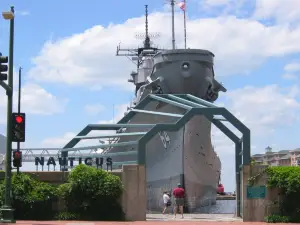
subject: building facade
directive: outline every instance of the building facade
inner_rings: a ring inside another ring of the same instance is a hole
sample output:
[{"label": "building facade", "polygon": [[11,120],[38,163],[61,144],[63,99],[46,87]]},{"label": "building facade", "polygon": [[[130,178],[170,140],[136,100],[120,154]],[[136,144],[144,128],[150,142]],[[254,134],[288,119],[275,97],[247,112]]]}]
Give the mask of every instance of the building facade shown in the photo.
[{"label": "building facade", "polygon": [[299,148],[292,150],[282,150],[277,152],[273,152],[271,148],[267,146],[265,154],[256,154],[252,156],[252,159],[258,164],[276,166],[300,166],[300,148]]}]

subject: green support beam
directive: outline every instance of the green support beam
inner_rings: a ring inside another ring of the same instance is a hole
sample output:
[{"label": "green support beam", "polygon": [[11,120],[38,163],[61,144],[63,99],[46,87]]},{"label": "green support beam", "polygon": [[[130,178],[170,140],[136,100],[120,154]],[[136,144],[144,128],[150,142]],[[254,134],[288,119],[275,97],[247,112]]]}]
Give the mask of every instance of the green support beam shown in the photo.
[{"label": "green support beam", "polygon": [[[188,110],[192,108],[192,107],[185,104],[182,104],[175,101],[170,100],[166,98],[151,94],[150,93],[149,97],[155,100],[157,100],[161,102],[162,102],[175,106],[186,109]],[[168,94],[167,97],[169,97]]]},{"label": "green support beam", "polygon": [[[67,148],[61,149],[61,153],[66,152],[81,150],[87,150],[99,148],[112,147],[117,147],[128,146],[137,145],[138,142],[136,141],[131,141],[127,142],[122,142],[106,144],[102,144],[93,146],[80,147],[76,148]],[[62,157],[64,157],[63,154]]]},{"label": "green support beam", "polygon": [[203,108],[207,106],[204,106],[204,105],[193,102],[181,97],[176,96],[171,94],[168,94],[167,97],[173,100],[175,100],[181,103],[194,107],[198,107]]},{"label": "green support beam", "polygon": [[[150,139],[154,137],[158,132],[167,131],[177,131],[189,121],[193,116],[198,115],[202,115],[207,117],[208,119],[215,115],[221,115],[225,118],[243,134],[244,139],[250,140],[250,130],[243,124],[234,117],[229,111],[224,108],[193,108],[186,113],[183,117],[173,124],[158,124],[155,126],[145,135],[138,141],[139,152],[138,157],[138,163],[144,165],[146,162],[146,145]],[[248,142],[243,142],[243,146],[244,150],[243,153],[243,165],[250,165],[250,141]],[[230,129],[224,129],[224,127],[217,123],[223,132],[228,136],[234,139],[235,141],[239,142],[239,140],[232,132],[228,132]]]},{"label": "green support beam", "polygon": [[75,139],[93,139],[110,138],[114,137],[131,136],[139,136],[144,135],[147,133],[145,132],[133,132],[129,133],[122,133],[112,134],[104,135],[88,136],[77,136],[73,138]]},{"label": "green support beam", "polygon": [[205,106],[210,107],[218,107],[218,106],[214,104],[209,102],[202,99],[189,94],[186,95],[187,98],[192,100]]},{"label": "green support beam", "polygon": [[[106,157],[119,156],[136,155],[138,154],[138,151],[125,151],[125,152],[109,153],[93,153],[86,155],[88,154],[83,154],[75,157],[78,157],[85,158],[94,157],[94,158],[101,157]],[[71,155],[70,157],[72,157]],[[74,157],[76,156],[72,156]]]},{"label": "green support beam", "polygon": [[[173,95],[169,94],[167,95],[150,95],[145,98],[135,107],[130,111],[116,124],[97,125],[99,124],[89,125],[81,131],[78,135],[81,138],[75,138],[72,140],[65,146],[63,154],[67,155],[67,151],[71,151],[76,144],[82,139],[92,130],[116,130],[123,127],[148,127],[151,129],[138,141],[139,149],[139,163],[144,164],[145,162],[144,155],[145,153],[143,149],[144,145],[147,141],[147,138],[150,138],[158,132],[167,130],[174,131],[184,124],[195,115],[204,115],[237,145],[238,142],[242,144],[242,157],[238,154],[236,157],[236,162],[241,160],[244,165],[250,164],[250,130],[226,109],[215,105],[209,102],[191,95]],[[146,113],[164,116],[173,116],[181,118],[176,123],[152,124],[126,124],[138,113]],[[154,100],[189,110],[184,115],[145,110],[144,109],[147,104]],[[228,121],[243,134],[242,138],[239,138],[224,125],[221,121]],[[223,118],[215,117],[217,116],[222,116]],[[237,149],[241,150],[238,146]]]},{"label": "green support beam", "polygon": [[132,109],[131,111],[132,111],[140,113],[150,114],[155,115],[165,116],[174,117],[179,117],[179,118],[183,116],[182,114],[165,113],[163,112],[154,111],[144,110]]}]

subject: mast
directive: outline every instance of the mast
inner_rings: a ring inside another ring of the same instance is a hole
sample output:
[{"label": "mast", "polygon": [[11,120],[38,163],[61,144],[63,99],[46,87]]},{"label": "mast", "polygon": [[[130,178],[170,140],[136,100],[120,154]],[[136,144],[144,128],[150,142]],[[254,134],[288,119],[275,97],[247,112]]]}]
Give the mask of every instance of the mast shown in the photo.
[{"label": "mast", "polygon": [[147,49],[151,47],[150,44],[150,40],[148,30],[148,5],[145,5],[145,35],[144,48]]},{"label": "mast", "polygon": [[171,0],[172,16],[172,49],[175,49],[175,28],[174,15],[175,13],[174,12],[175,0]]}]

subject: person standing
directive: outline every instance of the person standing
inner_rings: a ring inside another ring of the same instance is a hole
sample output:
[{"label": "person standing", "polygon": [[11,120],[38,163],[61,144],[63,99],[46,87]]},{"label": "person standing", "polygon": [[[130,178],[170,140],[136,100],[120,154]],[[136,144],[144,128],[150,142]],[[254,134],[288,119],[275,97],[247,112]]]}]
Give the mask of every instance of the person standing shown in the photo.
[{"label": "person standing", "polygon": [[168,192],[164,192],[163,196],[164,208],[162,213],[165,214],[165,213],[169,206],[171,206],[171,202],[170,197],[168,194]]},{"label": "person standing", "polygon": [[183,218],[183,208],[184,204],[185,190],[183,189],[181,184],[179,183],[178,182],[177,189],[176,187],[173,191],[173,195],[175,200],[174,211],[174,218],[176,218],[176,216],[178,208],[179,207],[181,214],[181,218]]}]

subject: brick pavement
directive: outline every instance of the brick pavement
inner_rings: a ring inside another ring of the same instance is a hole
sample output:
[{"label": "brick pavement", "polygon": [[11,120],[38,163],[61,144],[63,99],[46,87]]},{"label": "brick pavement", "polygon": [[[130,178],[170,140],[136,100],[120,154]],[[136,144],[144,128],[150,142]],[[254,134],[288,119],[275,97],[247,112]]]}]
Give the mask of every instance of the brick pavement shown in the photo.
[{"label": "brick pavement", "polygon": [[[17,221],[17,225],[174,225],[172,224],[181,225],[267,225],[267,223],[259,222],[242,222],[238,221],[224,222],[216,221],[218,222],[197,221],[177,221],[170,220],[166,221],[147,221],[125,222],[101,222],[79,221]],[[290,223],[291,224],[285,223],[277,223],[277,225],[293,225]]]}]

